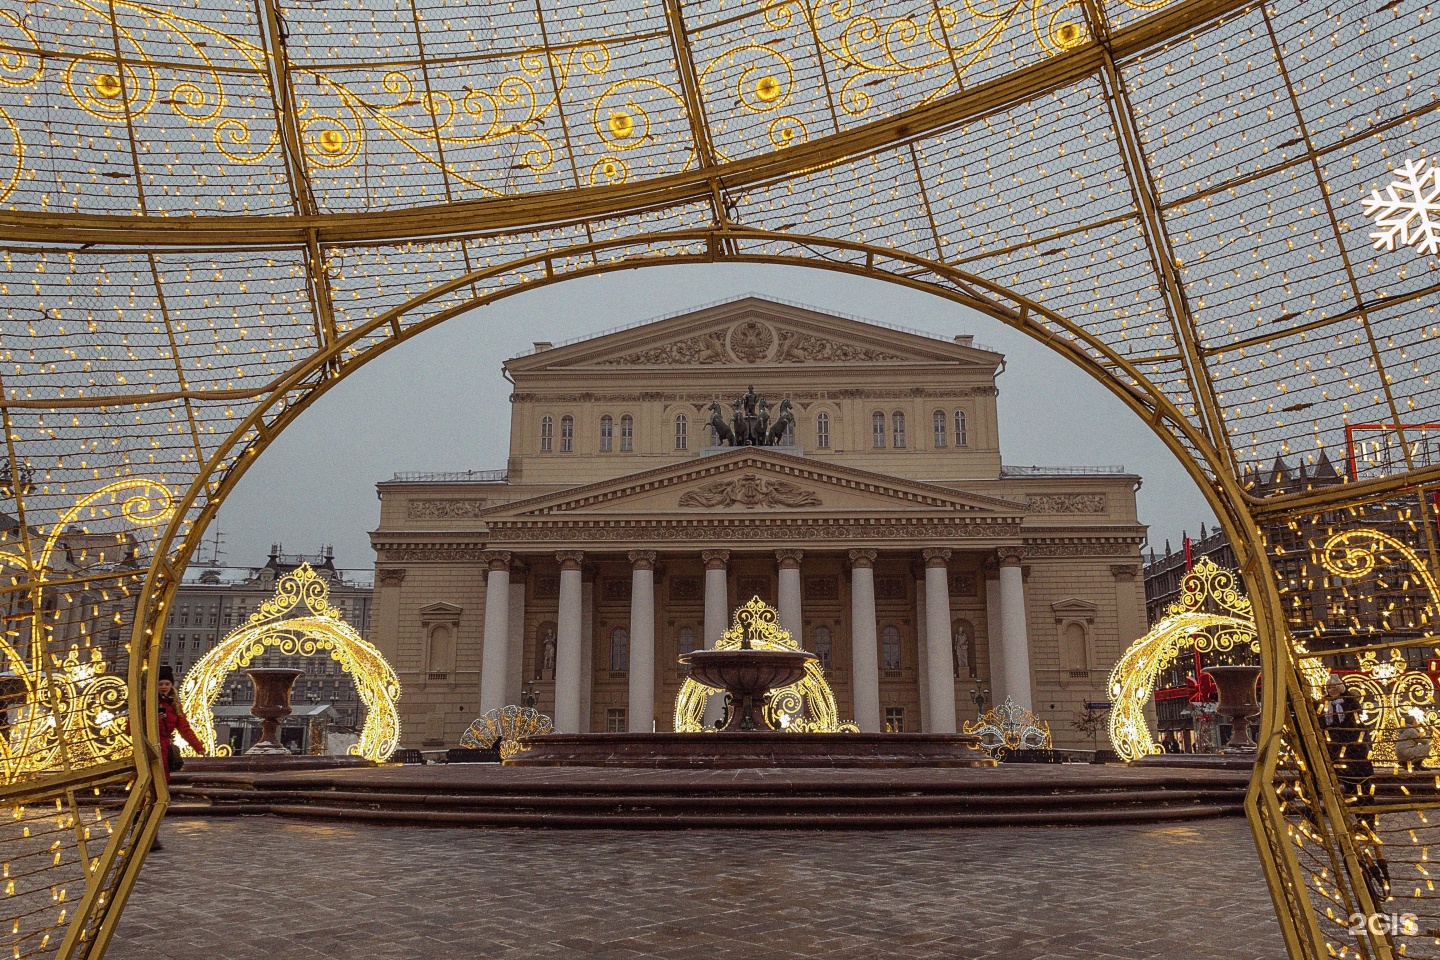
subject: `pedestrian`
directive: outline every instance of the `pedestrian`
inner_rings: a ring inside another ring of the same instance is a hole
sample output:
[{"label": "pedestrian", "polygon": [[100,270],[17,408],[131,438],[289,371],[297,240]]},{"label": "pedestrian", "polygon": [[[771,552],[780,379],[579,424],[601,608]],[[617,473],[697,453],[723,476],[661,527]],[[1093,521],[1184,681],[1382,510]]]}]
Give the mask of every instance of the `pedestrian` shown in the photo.
[{"label": "pedestrian", "polygon": [[1414,715],[1408,713],[1404,718],[1403,724],[1396,737],[1395,752],[1397,760],[1404,765],[1407,771],[1422,770],[1431,752],[1430,734],[1426,728],[1422,726]]},{"label": "pedestrian", "polygon": [[[1374,771],[1367,731],[1360,718],[1361,706],[1359,699],[1349,692],[1342,677],[1332,674],[1325,684],[1326,695],[1319,708],[1321,725],[1327,744],[1327,749],[1342,790],[1356,802],[1361,802],[1368,794]],[[1376,820],[1374,813],[1362,813],[1355,816],[1356,823],[1364,827],[1372,842],[1363,844],[1359,851],[1362,869],[1372,896],[1377,903],[1382,903],[1390,897],[1391,881],[1388,863],[1375,839]]]},{"label": "pedestrian", "polygon": [[[160,742],[165,748],[164,776],[168,787],[172,772],[181,768],[183,764],[179,746],[174,739],[177,732],[201,756],[205,755],[204,745],[192,729],[175,695],[173,668],[163,664],[159,669],[157,684],[157,712]],[[151,849],[158,850],[163,849],[158,833]]]}]

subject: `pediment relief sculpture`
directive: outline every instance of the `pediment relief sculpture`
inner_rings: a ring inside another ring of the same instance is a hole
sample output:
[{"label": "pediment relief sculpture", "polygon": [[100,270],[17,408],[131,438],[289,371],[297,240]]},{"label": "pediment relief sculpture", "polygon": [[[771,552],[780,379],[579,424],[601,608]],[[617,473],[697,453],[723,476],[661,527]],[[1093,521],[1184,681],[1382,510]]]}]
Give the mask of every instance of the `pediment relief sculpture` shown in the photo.
[{"label": "pediment relief sculpture", "polygon": [[704,508],[740,506],[747,508],[820,506],[822,502],[815,492],[786,481],[762,477],[756,474],[745,474],[737,478],[717,481],[699,489],[686,492],[679,500],[679,507]]},{"label": "pediment relief sculpture", "polygon": [[825,362],[858,362],[901,361],[907,358],[885,350],[843,342],[803,331],[780,327],[754,319],[749,319],[712,331],[649,347],[619,356],[596,361],[597,365],[613,366],[650,365],[687,365]]}]

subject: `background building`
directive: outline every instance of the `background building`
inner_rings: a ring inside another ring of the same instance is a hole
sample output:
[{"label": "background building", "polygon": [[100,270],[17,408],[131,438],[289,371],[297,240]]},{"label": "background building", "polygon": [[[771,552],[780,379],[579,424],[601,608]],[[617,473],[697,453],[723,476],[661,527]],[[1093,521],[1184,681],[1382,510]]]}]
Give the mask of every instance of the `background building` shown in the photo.
[{"label": "background building", "polygon": [[[561,730],[667,730],[683,671],[676,657],[718,636],[735,606],[756,594],[778,606],[783,624],[822,660],[842,711],[866,729],[943,730],[976,713],[971,690],[1012,697],[1050,721],[1060,744],[1086,745],[1068,723],[1085,702],[1102,699],[1108,671],[1121,650],[1145,630],[1134,475],[1117,468],[1003,467],[995,396],[1003,357],[962,337],[945,340],[766,300],[748,298],[558,347],[545,343],[504,365],[513,383],[509,469],[489,474],[405,474],[378,485],[382,506],[376,547],[376,643],[401,676],[405,746],[450,745],[482,710],[533,695]],[[774,412],[789,399],[796,423],[778,447],[717,447],[709,422],[753,386]]]},{"label": "background building", "polygon": [[[163,638],[161,663],[172,665],[178,682],[198,660],[274,595],[277,580],[306,562],[329,583],[329,602],[341,611],[346,621],[363,637],[370,630],[372,586],[348,581],[334,563],[333,550],[326,548],[314,556],[284,553],[279,544],[274,544],[266,563],[235,579],[226,579],[218,566],[192,568],[197,574],[178,587]],[[286,658],[272,652],[255,659],[253,666],[294,666],[305,670],[307,675],[296,683],[292,695],[297,715],[306,712],[325,717],[340,728],[357,727],[363,722],[363,709],[349,675],[342,671],[339,663],[327,657]],[[231,674],[216,704],[217,721],[243,722],[253,698],[253,687],[241,672]]]}]

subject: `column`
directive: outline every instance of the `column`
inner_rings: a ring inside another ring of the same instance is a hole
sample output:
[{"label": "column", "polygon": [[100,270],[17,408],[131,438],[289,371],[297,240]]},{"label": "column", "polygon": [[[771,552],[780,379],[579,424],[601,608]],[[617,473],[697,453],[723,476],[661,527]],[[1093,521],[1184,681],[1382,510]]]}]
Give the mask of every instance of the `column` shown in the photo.
[{"label": "column", "polygon": [[1021,552],[1016,549],[1001,552],[999,579],[1000,608],[1002,622],[1003,666],[1005,673],[1005,692],[1022,710],[1033,711],[1024,589],[1024,581]]},{"label": "column", "polygon": [[656,554],[653,550],[629,551],[628,557],[632,565],[632,576],[627,716],[628,730],[632,733],[649,733],[654,731],[655,691],[655,627],[654,570]]},{"label": "column", "polygon": [[580,732],[580,706],[582,655],[582,596],[581,565],[584,554],[578,551],[565,551],[556,554],[561,568],[556,650],[555,685],[556,702],[553,723],[558,732],[571,733]]},{"label": "column", "polygon": [[998,565],[987,565],[985,572],[985,588],[988,655],[990,664],[990,699],[986,706],[992,706],[1003,702],[1006,694],[1003,622],[1001,612],[999,570]]},{"label": "column", "polygon": [[481,555],[488,567],[482,650],[480,702],[479,708],[482,715],[490,710],[505,706],[508,675],[510,612],[510,553],[506,551],[486,551]]},{"label": "column", "polygon": [[931,730],[929,684],[928,653],[928,637],[926,615],[925,569],[922,562],[915,562],[912,566],[916,604],[914,614],[916,645],[916,685],[920,708],[920,728],[924,731]]},{"label": "column", "polygon": [[[730,618],[727,567],[729,550],[703,550],[702,555],[705,565],[704,620],[703,646],[707,649],[712,649],[728,627]],[[724,710],[723,695],[713,695],[707,699],[704,723],[711,727],[723,717]]]},{"label": "column", "polygon": [[862,732],[882,732],[879,696],[879,664],[873,569],[873,565],[877,555],[875,550],[850,550],[848,554],[851,566],[851,585],[852,681],[855,721]]},{"label": "column", "polygon": [[523,559],[516,557],[513,566],[509,594],[508,664],[504,703],[521,705],[524,685],[524,642],[525,638],[527,570]]},{"label": "column", "polygon": [[803,621],[800,567],[803,551],[794,549],[784,549],[776,551],[778,566],[778,615],[780,625],[791,634],[792,639],[802,646]]},{"label": "column", "polygon": [[927,667],[930,711],[924,720],[926,733],[956,733],[955,689],[949,594],[949,559],[952,552],[947,549],[933,548],[924,550],[922,554],[925,564],[925,618],[927,641]]}]

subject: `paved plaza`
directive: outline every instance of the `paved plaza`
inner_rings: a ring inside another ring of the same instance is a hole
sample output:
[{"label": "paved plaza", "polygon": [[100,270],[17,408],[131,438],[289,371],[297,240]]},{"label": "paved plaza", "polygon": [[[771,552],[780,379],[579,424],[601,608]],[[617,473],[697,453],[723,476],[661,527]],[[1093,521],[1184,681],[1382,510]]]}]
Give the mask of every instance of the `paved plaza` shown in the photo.
[{"label": "paved plaza", "polygon": [[433,960],[605,958],[890,960],[896,958],[1029,960],[1276,959],[1284,954],[1247,825],[1239,818],[1149,825],[847,833],[708,831],[662,832],[478,830],[312,824],[253,817],[221,820],[173,818],[164,825],[165,850],[151,855],[108,955],[115,960]]}]

